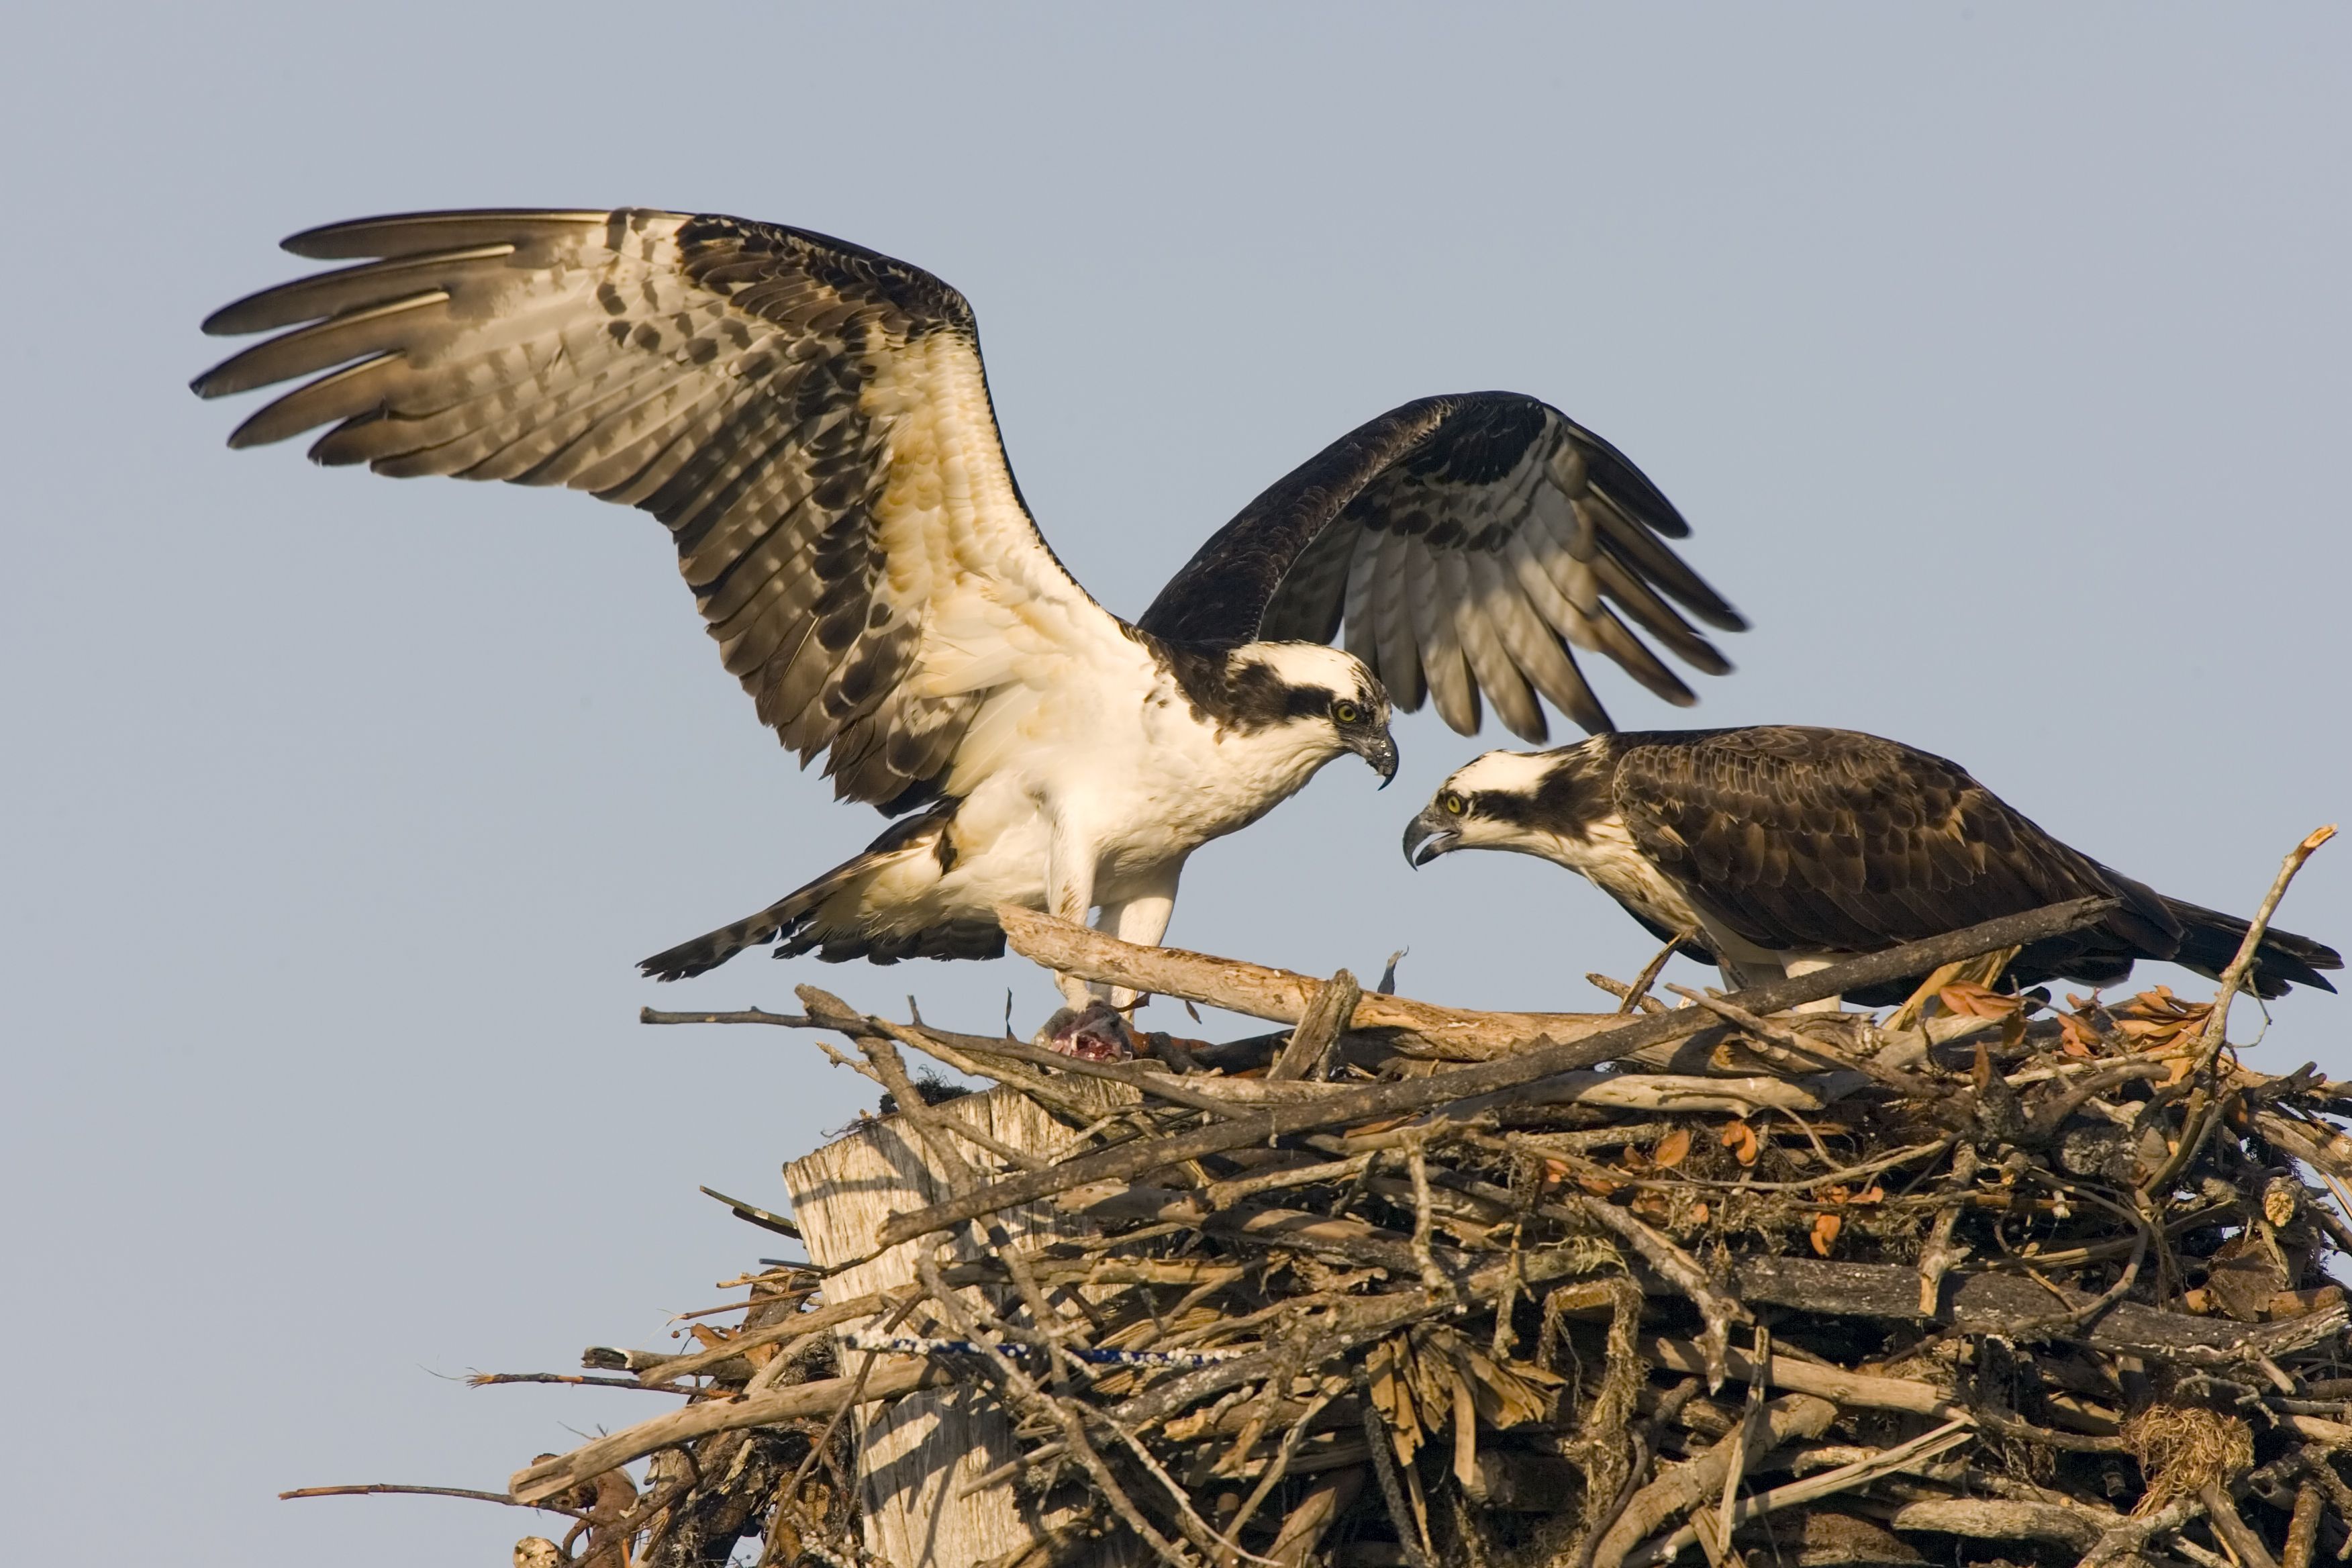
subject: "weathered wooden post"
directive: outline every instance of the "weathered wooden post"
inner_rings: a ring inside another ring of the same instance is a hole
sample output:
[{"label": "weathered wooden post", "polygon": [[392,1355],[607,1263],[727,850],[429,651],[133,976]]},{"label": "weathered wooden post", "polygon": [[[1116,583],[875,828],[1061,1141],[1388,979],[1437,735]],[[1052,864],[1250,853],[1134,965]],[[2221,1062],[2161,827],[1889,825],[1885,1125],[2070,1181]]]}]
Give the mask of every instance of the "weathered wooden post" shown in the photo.
[{"label": "weathered wooden post", "polygon": [[[986,1385],[975,1383],[919,1393],[858,1411],[859,1479],[864,1492],[866,1547],[893,1568],[971,1568],[1030,1544],[1064,1520],[1066,1512],[1042,1512],[1008,1480],[965,1496],[973,1481],[1019,1458],[1008,1416]],[[784,1179],[811,1259],[822,1268],[842,1269],[826,1279],[829,1299],[845,1300],[906,1285],[916,1279],[916,1248],[939,1246],[939,1237],[905,1243],[875,1255],[874,1239],[886,1219],[948,1197],[951,1185],[938,1156],[904,1116],[871,1120],[850,1134],[784,1166]],[[945,1101],[935,1109],[1007,1145],[1051,1156],[1073,1135],[1024,1094],[1001,1089]],[[1014,1243],[1032,1241],[1073,1224],[1048,1205],[1004,1212],[1004,1233]],[[1108,1110],[1138,1096],[1124,1087],[1080,1079],[1068,1085],[1072,1097]],[[837,1329],[845,1368],[855,1369],[864,1353],[847,1348],[850,1334],[886,1325],[887,1314]],[[968,1233],[959,1233],[950,1250],[956,1259],[985,1256]]]}]

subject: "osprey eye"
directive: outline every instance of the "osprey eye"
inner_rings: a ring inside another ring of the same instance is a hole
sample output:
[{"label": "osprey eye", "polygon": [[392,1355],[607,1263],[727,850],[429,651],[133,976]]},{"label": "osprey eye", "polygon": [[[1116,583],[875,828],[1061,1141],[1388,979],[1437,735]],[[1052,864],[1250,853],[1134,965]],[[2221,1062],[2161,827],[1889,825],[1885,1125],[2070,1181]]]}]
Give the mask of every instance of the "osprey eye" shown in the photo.
[{"label": "osprey eye", "polygon": [[1441,796],[1440,803],[1443,809],[1450,815],[1460,816],[1465,812],[1466,804],[1463,796],[1456,793],[1447,792]]},{"label": "osprey eye", "polygon": [[1342,725],[1355,724],[1362,716],[1361,709],[1355,703],[1343,699],[1333,703],[1330,712],[1335,721]]}]

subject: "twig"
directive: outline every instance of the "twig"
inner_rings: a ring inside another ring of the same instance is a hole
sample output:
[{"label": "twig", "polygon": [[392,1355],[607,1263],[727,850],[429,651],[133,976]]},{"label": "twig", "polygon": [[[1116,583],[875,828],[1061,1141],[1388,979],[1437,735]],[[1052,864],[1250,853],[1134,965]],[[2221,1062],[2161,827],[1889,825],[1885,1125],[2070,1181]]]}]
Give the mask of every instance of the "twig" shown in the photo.
[{"label": "twig", "polygon": [[[1703,1026],[1706,1010],[1692,1008],[1647,1016],[1567,1044],[1538,1046],[1517,1055],[1427,1078],[1341,1091],[1307,1105],[1270,1107],[1202,1129],[1069,1160],[1048,1171],[1024,1173],[891,1219],[878,1236],[884,1247],[952,1226],[971,1217],[1097,1182],[1131,1177],[1161,1167],[1319,1128],[1430,1109],[1464,1096],[1529,1085],[1557,1073],[1580,1069],[1679,1038]],[[2060,935],[2102,918],[2116,901],[2094,898],[2013,916],[1741,992],[1725,1000],[1759,1014],[1780,1010],[1916,971],[1921,966],[2011,943]]]},{"label": "twig", "polygon": [[1706,1328],[1700,1342],[1709,1390],[1719,1387],[1727,1372],[1727,1350],[1731,1325],[1754,1321],[1752,1315],[1741,1300],[1723,1293],[1685,1252],[1628,1212],[1578,1194],[1564,1193],[1540,1205],[1539,1212],[1582,1220],[1609,1231],[1631,1244],[1649,1265],[1690,1299],[1699,1310]]},{"label": "twig", "polygon": [[1412,1568],[1436,1568],[1431,1545],[1419,1527],[1418,1516],[1409,1506],[1400,1481],[1391,1436],[1371,1389],[1368,1372],[1360,1365],[1354,1370],[1353,1380],[1371,1464],[1387,1512]]},{"label": "twig", "polygon": [[2234,1502],[2220,1484],[2209,1482],[2198,1494],[2216,1535],[2227,1545],[2242,1568],[2280,1568],[2260,1536],[2246,1525]]},{"label": "twig", "polygon": [[1859,1073],[1907,1096],[1935,1102],[1949,1092],[1946,1085],[1894,1068],[1867,1057],[1850,1057],[1822,1042],[1770,1021],[1716,994],[1672,984],[1666,989],[1785,1050],[1790,1051],[1839,1069]]},{"label": "twig", "polygon": [[[1932,1385],[1916,1381],[1858,1373],[1784,1356],[1775,1357],[1769,1373],[1759,1368],[1748,1353],[1735,1348],[1726,1353],[1726,1366],[1729,1376],[1748,1381],[1762,1374],[1776,1387],[1813,1394],[1846,1406],[1906,1411],[1947,1421],[1969,1417],[1967,1410]],[[1643,1357],[1662,1367],[1683,1372],[1698,1372],[1706,1364],[1700,1347],[1688,1342],[1645,1335],[1640,1345]]]},{"label": "twig", "polygon": [[805,1016],[777,1014],[755,1007],[730,1012],[667,1012],[643,1006],[640,1012],[640,1023],[646,1025],[721,1024],[758,1024],[796,1028],[818,1026]]},{"label": "twig", "polygon": [[1735,1515],[1740,1488],[1750,1462],[1758,1457],[1752,1447],[1761,1434],[1762,1410],[1772,1362],[1770,1330],[1760,1325],[1755,1331],[1752,1355],[1759,1374],[1750,1383],[1743,1415],[1734,1434],[1732,1450],[1726,1467],[1714,1536],[1727,1551],[1737,1522]]},{"label": "twig", "polygon": [[[850,1013],[845,1004],[815,987],[803,984],[795,990],[813,1016],[824,1016],[843,1030],[865,1055],[898,1104],[898,1110],[944,1163],[955,1186],[968,1189],[980,1176],[955,1142],[961,1139],[1022,1170],[1034,1172],[1047,1168],[1051,1163],[1039,1154],[1011,1147],[960,1118],[939,1110],[925,1100],[908,1074],[888,1030]],[[859,1027],[845,1026],[855,1017]]]},{"label": "twig", "polygon": [[[1638,1542],[1658,1527],[1717,1491],[1741,1441],[1735,1433],[1691,1462],[1673,1469],[1640,1490],[1601,1542],[1592,1559],[1596,1568],[1622,1568]],[[1811,1439],[1826,1430],[1837,1414],[1834,1405],[1809,1395],[1791,1394],[1767,1403],[1762,1418],[1766,1432],[1758,1441],[1768,1450],[1793,1439]]]},{"label": "twig", "polygon": [[2129,1520],[2108,1528],[2090,1552],[2082,1557],[2076,1568],[2104,1568],[2106,1564],[2127,1562],[2158,1535],[2171,1533],[2195,1519],[2204,1510],[2201,1500],[2184,1498],[2145,1518]]},{"label": "twig", "polygon": [[1639,1007],[1670,960],[1693,933],[1679,933],[1668,941],[1647,963],[1623,994],[1617,1012],[1622,1015],[1631,1014]]},{"label": "twig", "polygon": [[468,1386],[478,1387],[513,1384],[551,1384],[623,1388],[692,1396],[707,1393],[702,1387],[646,1382],[635,1377],[546,1373],[472,1373],[465,1379]]},{"label": "twig", "polygon": [[1363,993],[1352,973],[1343,968],[1316,992],[1283,1050],[1268,1072],[1268,1079],[1276,1081],[1308,1079],[1319,1081],[1324,1076],[1330,1051],[1353,1021]]},{"label": "twig", "polygon": [[700,1352],[656,1362],[637,1371],[640,1382],[669,1382],[693,1375],[758,1347],[797,1340],[841,1323],[890,1310],[903,1299],[903,1291],[866,1295],[805,1312],[797,1312],[783,1320],[740,1334]]},{"label": "twig", "polygon": [[1924,1317],[1937,1315],[1943,1279],[1953,1265],[1968,1255],[1966,1243],[1954,1247],[1951,1235],[1964,1205],[1963,1199],[1972,1187],[1979,1162],[1974,1146],[1962,1142],[1955,1152],[1950,1173],[1951,1186],[1960,1196],[1940,1207],[1919,1260],[1919,1311]]},{"label": "twig", "polygon": [[720,1193],[704,1184],[698,1189],[702,1194],[728,1205],[735,1216],[760,1226],[794,1239],[802,1239],[802,1233],[796,1223],[786,1217]]},{"label": "twig", "polygon": [[2251,921],[2239,948],[2221,977],[2219,989],[2200,1045],[2200,1072],[2209,1074],[2226,1039],[2227,1018],[2231,1004],[2254,963],[2270,921],[2297,872],[2313,853],[2336,835],[2337,827],[2328,824],[2309,834],[2288,853],[2265,896]]},{"label": "twig", "polygon": [[[1730,1526],[1734,1528],[1783,1509],[1804,1504],[1862,1487],[1881,1477],[1930,1460],[1973,1439],[1966,1420],[1954,1420],[1916,1437],[1853,1463],[1749,1497],[1731,1510]],[[1623,1568],[1644,1568],[1648,1564],[1666,1563],[1699,1540],[1696,1530],[1686,1526],[1628,1556]]]},{"label": "twig", "polygon": [[2315,1552],[2322,1510],[2323,1496],[2319,1483],[2305,1478],[2296,1489],[2281,1568],[2310,1568]]},{"label": "twig", "polygon": [[633,1426],[517,1472],[510,1479],[509,1495],[516,1502],[530,1503],[555,1495],[584,1479],[658,1451],[719,1433],[827,1415],[854,1403],[874,1403],[952,1381],[942,1370],[927,1362],[910,1362],[882,1371],[860,1387],[856,1379],[844,1377],[805,1383],[754,1397],[731,1401],[707,1400]]},{"label": "twig", "polygon": [[1415,1224],[1411,1241],[1412,1251],[1423,1284],[1434,1293],[1449,1288],[1447,1278],[1435,1263],[1432,1248],[1433,1216],[1425,1150],[1418,1142],[1409,1147],[1407,1162],[1414,1204]]},{"label": "twig", "polygon": [[303,1488],[278,1493],[280,1501],[333,1496],[385,1495],[415,1495],[436,1496],[492,1502],[507,1506],[527,1507],[585,1521],[591,1516],[585,1511],[544,1501],[526,1501],[506,1494],[476,1489],[400,1484],[362,1484]]}]

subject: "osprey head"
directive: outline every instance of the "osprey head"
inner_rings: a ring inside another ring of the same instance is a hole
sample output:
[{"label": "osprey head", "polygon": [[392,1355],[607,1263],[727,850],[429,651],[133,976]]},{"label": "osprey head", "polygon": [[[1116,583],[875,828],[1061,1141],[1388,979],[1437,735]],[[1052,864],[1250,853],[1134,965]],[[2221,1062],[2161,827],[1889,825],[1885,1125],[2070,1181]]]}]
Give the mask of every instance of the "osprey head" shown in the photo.
[{"label": "osprey head", "polygon": [[1589,825],[1611,815],[1606,735],[1569,747],[1538,753],[1489,752],[1450,775],[1425,808],[1408,824],[1402,839],[1405,857],[1415,868],[1455,849],[1469,847],[1513,850],[1553,858],[1552,847],[1562,837],[1582,837]]},{"label": "osprey head", "polygon": [[1390,731],[1391,705],[1382,684],[1361,661],[1339,648],[1318,643],[1269,641],[1243,645],[1229,655],[1226,686],[1233,726],[1252,732],[1279,730],[1296,733],[1307,745],[1329,756],[1343,751],[1363,757],[1387,784],[1397,772],[1397,751]]}]

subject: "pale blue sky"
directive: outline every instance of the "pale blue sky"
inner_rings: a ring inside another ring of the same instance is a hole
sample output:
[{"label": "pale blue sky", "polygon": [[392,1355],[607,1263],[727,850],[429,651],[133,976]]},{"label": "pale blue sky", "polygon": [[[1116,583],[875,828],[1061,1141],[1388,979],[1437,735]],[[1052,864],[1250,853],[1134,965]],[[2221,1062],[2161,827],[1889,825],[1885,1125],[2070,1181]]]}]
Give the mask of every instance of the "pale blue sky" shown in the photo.
[{"label": "pale blue sky", "polygon": [[[2244,910],[2301,833],[2352,814],[2346,700],[2349,15],[2338,6],[1195,7],[1187,11],[587,4],[38,7],[16,16],[0,74],[14,237],[0,258],[10,317],[0,416],[16,479],[0,571],[0,877],[8,1026],[0,1158],[11,1199],[0,1307],[16,1366],[0,1442],[13,1557],[287,1564],[498,1563],[534,1515],[429,1500],[273,1502],[280,1487],[378,1479],[494,1487],[530,1456],[667,1402],[570,1389],[468,1391],[432,1373],[567,1367],[586,1342],[662,1343],[666,1320],[772,1245],[694,1194],[696,1183],[773,1200],[776,1165],[852,1116],[863,1089],[778,1032],[642,1030],[639,1005],[787,1005],[795,981],[977,1028],[1050,1005],[1026,965],[837,967],[750,959],[675,989],[636,980],[631,961],[761,904],[865,842],[877,824],[794,771],[719,668],[654,524],[573,496],[313,470],[291,449],[223,451],[236,410],[199,405],[183,384],[221,352],[194,330],[209,308],[302,269],[274,241],[312,223],[414,206],[641,204],[732,211],[835,232],[933,268],[972,299],[1020,481],[1062,558],[1113,608],[1134,614],[1199,541],[1260,488],[1357,421],[1415,395],[1501,385],[1544,395],[1623,447],[1694,521],[1689,558],[1755,620],[1690,722],[1813,721],[1882,731],[1957,758],[2058,835],[2179,896]],[[1532,860],[1465,855],[1410,874],[1397,834],[1439,777],[1479,750],[1425,714],[1403,720],[1395,788],[1346,760],[1255,830],[1195,859],[1171,940],[1324,973],[1410,945],[1404,988],[1443,1000],[1582,1007],[1585,970],[1632,971],[1649,942],[1594,890]],[[2317,858],[2282,918],[2339,946],[2352,938],[2352,849]],[[2347,1068],[2341,1001],[2289,1002],[2264,1055]],[[1685,721],[1610,671],[1602,690],[1628,726]]]}]

